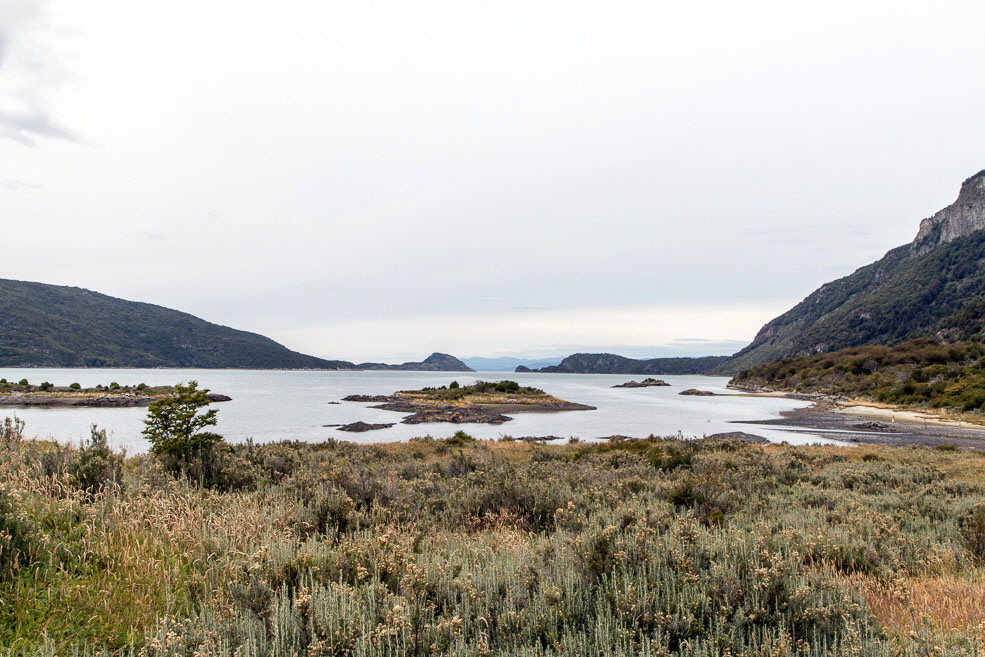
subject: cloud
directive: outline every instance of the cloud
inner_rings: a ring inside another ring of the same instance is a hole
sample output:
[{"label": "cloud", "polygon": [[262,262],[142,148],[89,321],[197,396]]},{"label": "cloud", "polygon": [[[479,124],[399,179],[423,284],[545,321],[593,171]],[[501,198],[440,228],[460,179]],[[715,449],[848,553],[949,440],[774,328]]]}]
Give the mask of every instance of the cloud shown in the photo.
[{"label": "cloud", "polygon": [[39,139],[59,139],[78,141],[71,131],[54,119],[48,107],[47,92],[57,84],[59,76],[53,73],[52,65],[41,42],[43,34],[48,27],[45,17],[44,2],[16,0],[0,0],[0,136],[33,147]]},{"label": "cloud", "polygon": [[9,191],[26,191],[41,188],[40,184],[16,180],[0,180],[0,190]]}]

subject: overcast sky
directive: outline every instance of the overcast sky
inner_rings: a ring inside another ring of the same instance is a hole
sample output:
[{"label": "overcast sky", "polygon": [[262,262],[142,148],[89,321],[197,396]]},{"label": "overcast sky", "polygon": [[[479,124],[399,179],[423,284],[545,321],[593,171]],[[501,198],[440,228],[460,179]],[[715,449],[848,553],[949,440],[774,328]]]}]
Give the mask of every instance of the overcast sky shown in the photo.
[{"label": "overcast sky", "polygon": [[78,286],[183,310],[217,323],[266,334],[297,350],[331,358],[408,361],[438,350],[464,356],[539,356],[602,348],[634,356],[730,353],[751,339],[760,326],[817,288],[913,238],[920,220],[953,201],[962,180],[985,167],[985,2],[572,2],[264,1],[0,0],[0,277]]}]

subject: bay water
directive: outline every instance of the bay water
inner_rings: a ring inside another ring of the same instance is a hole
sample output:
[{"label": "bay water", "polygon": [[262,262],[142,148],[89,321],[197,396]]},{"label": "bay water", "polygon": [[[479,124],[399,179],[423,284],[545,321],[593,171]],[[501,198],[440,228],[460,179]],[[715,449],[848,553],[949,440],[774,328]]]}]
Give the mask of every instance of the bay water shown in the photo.
[{"label": "bay water", "polygon": [[[0,368],[0,377],[14,382],[26,378],[34,385],[46,381],[62,387],[76,382],[87,388],[117,382],[122,385],[168,385],[195,380],[200,386],[232,397],[232,401],[211,405],[218,410],[218,432],[231,442],[292,440],[319,442],[330,438],[365,443],[399,441],[426,435],[444,439],[460,429],[477,438],[548,436],[589,440],[613,435],[701,437],[724,432],[741,431],[788,443],[831,442],[820,432],[787,431],[776,427],[731,423],[737,420],[755,421],[778,418],[781,411],[805,407],[807,402],[776,398],[729,396],[682,396],[678,393],[691,387],[726,394],[728,378],[700,376],[661,376],[670,387],[616,388],[611,387],[642,376],[622,375],[491,372],[304,371],[153,369],[86,369]],[[513,421],[500,425],[470,424],[399,425],[404,414],[370,408],[372,404],[339,401],[350,394],[385,395],[398,391],[447,385],[453,381],[463,384],[511,379],[523,385],[536,387],[568,401],[597,406],[597,410],[554,413],[516,413]],[[87,436],[92,423],[108,430],[111,444],[132,454],[146,451],[149,445],[141,434],[147,408],[0,408],[0,417],[15,415],[26,422],[26,436],[76,443]],[[346,433],[325,425],[359,422],[396,423],[392,428],[362,433]]]}]

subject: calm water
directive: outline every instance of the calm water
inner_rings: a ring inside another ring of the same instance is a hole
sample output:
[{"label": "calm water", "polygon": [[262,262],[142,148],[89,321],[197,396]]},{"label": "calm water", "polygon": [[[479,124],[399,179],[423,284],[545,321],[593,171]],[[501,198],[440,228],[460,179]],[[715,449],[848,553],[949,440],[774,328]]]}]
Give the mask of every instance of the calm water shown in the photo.
[{"label": "calm water", "polygon": [[[507,372],[449,373],[413,372],[334,372],[213,370],[5,369],[0,367],[0,378],[17,381],[24,377],[34,384],[47,380],[59,386],[78,381],[84,388],[115,381],[123,385],[164,385],[196,379],[202,387],[231,396],[234,401],[213,405],[219,410],[217,431],[233,442],[295,440],[316,442],[331,438],[363,442],[397,441],[428,434],[444,438],[461,429],[478,438],[497,438],[504,435],[575,437],[589,439],[616,434],[638,437],[681,434],[688,437],[740,430],[791,443],[826,442],[821,433],[788,432],[772,427],[730,424],[735,420],[761,420],[777,418],[781,411],[803,407],[807,403],[782,399],[734,397],[688,397],[677,394],[688,387],[725,393],[728,378],[695,376],[663,376],[672,387],[628,389],[610,387],[615,384],[643,377],[622,375],[522,374]],[[445,385],[455,380],[464,385],[478,380],[497,381],[506,378],[534,386],[561,398],[598,407],[595,411],[514,415],[514,420],[502,425],[399,425],[402,414],[369,408],[370,404],[351,403],[330,404],[350,394],[389,394],[398,390]],[[73,443],[88,435],[92,422],[109,430],[114,445],[133,453],[146,451],[147,443],[141,435],[145,408],[111,409],[0,409],[0,414],[15,414],[26,422],[27,435]],[[348,423],[360,420],[370,423],[398,422],[389,429],[358,434],[341,432],[323,425]]]}]

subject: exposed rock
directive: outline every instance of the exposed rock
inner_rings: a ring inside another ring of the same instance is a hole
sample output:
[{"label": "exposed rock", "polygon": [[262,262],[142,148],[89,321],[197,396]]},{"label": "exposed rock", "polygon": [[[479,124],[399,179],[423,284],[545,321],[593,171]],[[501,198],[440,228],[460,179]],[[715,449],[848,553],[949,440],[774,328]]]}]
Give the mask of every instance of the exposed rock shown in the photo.
[{"label": "exposed rock", "polygon": [[749,444],[758,445],[769,444],[769,440],[761,436],[756,435],[743,432],[728,432],[710,435],[705,438],[708,440],[724,440],[737,441]]},{"label": "exposed rock", "polygon": [[938,212],[931,217],[921,221],[918,233],[910,250],[917,254],[926,252],[938,245],[947,242],[985,227],[985,169],[964,181],[961,187],[958,198],[954,203]]},{"label": "exposed rock", "polygon": [[457,424],[468,423],[476,423],[498,425],[513,420],[510,417],[486,410],[480,407],[428,407],[419,409],[413,414],[404,418],[401,423],[408,424],[416,424],[445,422]]},{"label": "exposed rock", "polygon": [[359,421],[345,425],[340,426],[336,429],[339,431],[354,432],[364,432],[385,429],[393,427],[395,423],[383,423],[373,424]]},{"label": "exposed rock", "polygon": [[391,395],[365,395],[355,394],[344,397],[342,401],[357,402],[371,402],[375,403],[391,401],[396,398]]},{"label": "exposed rock", "polygon": [[867,431],[884,432],[889,432],[893,433],[901,431],[894,425],[873,421],[867,421],[865,422],[857,423],[852,425],[853,428]]},{"label": "exposed rock", "polygon": [[716,396],[716,393],[692,388],[680,392],[679,395],[694,396]]},{"label": "exposed rock", "polygon": [[231,401],[232,399],[230,396],[218,393],[210,392],[206,394],[210,402],[220,402]]},{"label": "exposed rock", "polygon": [[663,387],[670,386],[670,384],[662,380],[647,378],[639,382],[632,381],[612,386],[612,388],[634,388],[657,387]]}]

